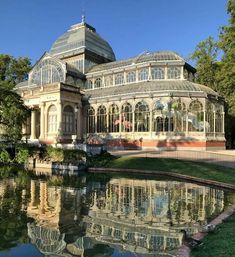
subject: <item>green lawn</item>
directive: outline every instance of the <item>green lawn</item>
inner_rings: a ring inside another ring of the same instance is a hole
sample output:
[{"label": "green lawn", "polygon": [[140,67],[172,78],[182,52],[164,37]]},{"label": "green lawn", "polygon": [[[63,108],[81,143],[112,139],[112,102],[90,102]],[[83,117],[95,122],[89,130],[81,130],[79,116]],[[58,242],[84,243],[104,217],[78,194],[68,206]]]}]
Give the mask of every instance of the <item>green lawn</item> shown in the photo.
[{"label": "green lawn", "polygon": [[213,180],[226,183],[235,184],[235,169],[223,167],[211,164],[203,163],[199,163],[190,161],[186,161],[173,159],[156,158],[134,157],[124,156],[119,158],[111,160],[107,163],[106,163],[105,167],[116,168],[126,168],[133,169],[150,170],[154,170],[177,173],[196,177]]},{"label": "green lawn", "polygon": [[213,234],[209,234],[204,238],[203,242],[204,242],[203,246],[197,249],[192,251],[191,256],[192,257],[234,257],[235,255],[235,214],[229,218],[225,220],[222,224],[218,226],[218,230],[214,233]]}]

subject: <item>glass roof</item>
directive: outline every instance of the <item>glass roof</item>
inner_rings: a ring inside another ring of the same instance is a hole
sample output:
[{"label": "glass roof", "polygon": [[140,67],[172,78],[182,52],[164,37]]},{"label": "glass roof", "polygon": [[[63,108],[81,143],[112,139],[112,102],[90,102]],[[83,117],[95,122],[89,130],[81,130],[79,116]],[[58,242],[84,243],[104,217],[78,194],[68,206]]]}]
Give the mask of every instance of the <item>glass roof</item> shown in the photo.
[{"label": "glass roof", "polygon": [[74,25],[66,32],[55,41],[51,48],[50,53],[51,54],[58,57],[64,57],[73,55],[77,53],[84,52],[86,49],[107,59],[111,61],[115,61],[115,56],[113,51],[110,45],[102,38],[97,34],[94,28],[87,24],[82,22]]}]

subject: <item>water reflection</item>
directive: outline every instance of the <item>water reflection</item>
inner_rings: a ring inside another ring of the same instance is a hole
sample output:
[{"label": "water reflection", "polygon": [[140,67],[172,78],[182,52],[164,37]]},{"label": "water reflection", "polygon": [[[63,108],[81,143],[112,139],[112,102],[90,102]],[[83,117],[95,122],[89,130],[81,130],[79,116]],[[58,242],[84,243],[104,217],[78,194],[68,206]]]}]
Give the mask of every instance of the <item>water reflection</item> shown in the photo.
[{"label": "water reflection", "polygon": [[[206,223],[210,217],[214,216],[223,211],[228,193],[220,190],[189,183],[174,181],[162,181],[126,178],[112,178],[108,181],[98,182],[91,179],[78,188],[49,186],[47,182],[42,180],[31,180],[23,186],[19,186],[12,180],[5,180],[0,183],[0,191],[1,195],[0,202],[1,212],[0,216],[2,220],[3,211],[8,207],[8,211],[5,215],[10,213],[9,205],[12,200],[9,196],[9,190],[15,193],[18,202],[12,215],[22,218],[27,226],[27,233],[30,240],[43,255],[70,256],[119,256],[112,254],[116,253],[125,256],[174,256],[175,251],[182,243],[182,235],[180,231],[184,229],[193,234],[200,231],[202,225]],[[80,178],[84,183],[86,178]]]}]

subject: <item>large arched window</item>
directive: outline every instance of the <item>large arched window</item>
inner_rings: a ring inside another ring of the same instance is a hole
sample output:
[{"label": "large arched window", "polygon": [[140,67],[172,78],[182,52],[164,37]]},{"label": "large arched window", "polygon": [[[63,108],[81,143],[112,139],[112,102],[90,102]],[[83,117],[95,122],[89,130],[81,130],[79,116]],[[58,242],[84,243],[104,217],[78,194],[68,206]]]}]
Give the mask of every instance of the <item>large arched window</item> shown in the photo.
[{"label": "large arched window", "polygon": [[100,88],[102,85],[102,79],[101,78],[97,78],[95,81],[94,86],[94,88]]},{"label": "large arched window", "polygon": [[217,110],[215,113],[215,131],[216,133],[220,133],[223,132],[222,126],[223,122],[223,117],[220,111],[221,110]]},{"label": "large arched window", "polygon": [[132,130],[133,125],[132,114],[132,107],[129,103],[125,103],[122,107],[121,120],[122,118],[122,131],[127,132],[133,131]]},{"label": "large arched window", "polygon": [[141,101],[136,104],[135,111],[135,131],[138,132],[145,132],[149,131],[149,108],[148,104],[144,101]]},{"label": "large arched window", "polygon": [[119,125],[121,121],[120,122],[119,115],[119,109],[117,105],[113,104],[109,107],[109,132],[119,132]]},{"label": "large arched window", "polygon": [[55,105],[51,105],[48,110],[48,130],[49,134],[51,132],[56,132],[57,130],[57,110]]},{"label": "large arched window", "polygon": [[138,76],[139,81],[149,80],[148,79],[148,68],[144,68],[140,70],[139,69]]},{"label": "large arched window", "polygon": [[86,81],[86,89],[92,89],[93,88],[93,84],[92,79],[91,81],[90,79]]},{"label": "large arched window", "polygon": [[99,133],[103,133],[107,132],[107,114],[105,106],[101,105],[101,107],[100,105],[97,111],[97,132]]},{"label": "large arched window", "polygon": [[204,127],[203,116],[203,106],[201,102],[197,100],[193,100],[190,104],[189,106],[188,119],[188,130],[191,131],[203,131]]},{"label": "large arched window", "polygon": [[184,103],[180,99],[171,103],[171,114],[173,115],[172,120],[173,118],[173,125],[174,131],[179,132],[185,132],[186,130],[186,107]]},{"label": "large arched window", "polygon": [[36,65],[31,76],[30,82],[33,84],[41,85],[54,83],[55,82],[60,82],[65,80],[64,72],[61,65],[57,62],[53,60],[49,59],[45,59],[47,60],[44,60],[40,63]]},{"label": "large arched window", "polygon": [[95,111],[93,107],[90,107],[87,111],[87,133],[95,133]]},{"label": "large arched window", "polygon": [[179,67],[168,67],[167,70],[167,78],[170,79],[180,79],[181,77],[181,68]]},{"label": "large arched window", "polygon": [[119,85],[124,83],[124,77],[123,73],[118,73],[120,74],[116,74],[115,77],[115,85]]},{"label": "large arched window", "polygon": [[152,67],[151,70],[151,75],[153,80],[164,79],[164,68],[158,67]]},{"label": "large arched window", "polygon": [[136,82],[136,71],[131,71],[127,73],[126,76],[126,81],[127,83],[131,83]]},{"label": "large arched window", "polygon": [[72,107],[68,105],[68,106],[65,107],[63,113],[63,132],[66,134],[73,134],[74,132],[74,127],[75,121],[74,123],[75,118],[74,115],[74,111]]},{"label": "large arched window", "polygon": [[211,102],[207,102],[206,107],[206,130],[207,132],[214,133],[214,106]]},{"label": "large arched window", "polygon": [[105,85],[106,87],[114,85],[113,84],[113,76],[111,75],[107,76],[106,76],[104,80]]}]

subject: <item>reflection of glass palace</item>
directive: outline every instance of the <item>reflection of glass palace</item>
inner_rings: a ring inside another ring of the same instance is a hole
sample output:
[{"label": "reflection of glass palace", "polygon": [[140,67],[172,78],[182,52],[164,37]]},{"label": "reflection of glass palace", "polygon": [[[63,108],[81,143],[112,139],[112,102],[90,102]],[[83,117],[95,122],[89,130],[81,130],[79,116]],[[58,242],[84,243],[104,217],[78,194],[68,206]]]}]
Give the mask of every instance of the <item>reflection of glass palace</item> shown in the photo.
[{"label": "reflection of glass palace", "polygon": [[195,69],[187,63],[175,52],[167,51],[150,53],[146,52],[132,58],[119,61],[115,61],[115,56],[109,44],[97,34],[95,29],[83,20],[81,23],[74,25],[54,42],[49,52],[44,54],[29,73],[28,80],[17,85],[17,90],[23,98],[26,105],[32,108],[31,117],[28,121],[28,125],[23,128],[25,137],[33,141],[38,140],[45,143],[57,143],[65,144],[73,142],[80,142],[88,138],[93,143],[103,141],[111,148],[131,148],[144,147],[198,149],[204,150],[208,148],[224,148],[225,144],[224,131],[224,111],[223,100],[218,94],[208,87],[194,83]]},{"label": "reflection of glass palace", "polygon": [[143,256],[150,256],[149,254],[156,256],[173,256],[169,253],[182,244],[182,228],[190,234],[194,234],[200,231],[202,224],[206,223],[208,218],[216,215],[224,209],[224,191],[189,183],[172,181],[157,181],[119,178],[115,178],[104,184],[98,182],[87,184],[86,189],[79,189],[48,186],[45,182],[31,180],[30,193],[30,200],[27,209],[27,215],[35,219],[35,222],[28,224],[28,234],[31,240],[43,254],[50,255],[65,256],[64,253],[72,253],[76,256],[95,256],[84,253],[98,245],[108,245],[107,250],[118,249],[122,252],[128,251]]}]

